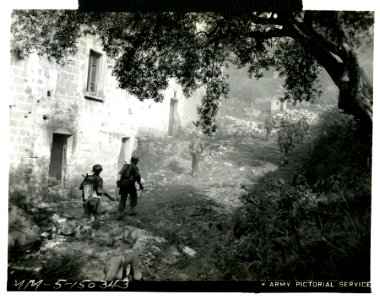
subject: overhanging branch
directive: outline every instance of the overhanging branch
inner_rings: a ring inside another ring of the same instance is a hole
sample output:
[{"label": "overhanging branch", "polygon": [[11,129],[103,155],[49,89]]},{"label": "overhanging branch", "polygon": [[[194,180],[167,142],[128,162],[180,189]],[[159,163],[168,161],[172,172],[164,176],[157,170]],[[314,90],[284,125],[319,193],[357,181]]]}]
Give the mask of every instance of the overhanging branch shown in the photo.
[{"label": "overhanging branch", "polygon": [[274,28],[267,31],[253,31],[249,33],[248,32],[248,36],[255,39],[260,40],[268,39],[276,37],[285,37],[290,36],[290,32],[285,28],[284,27],[282,28]]},{"label": "overhanging branch", "polygon": [[339,86],[340,81],[343,69],[343,65],[339,58],[333,55],[329,48],[325,47],[325,43],[322,42],[309,32],[302,23],[294,21],[292,25],[289,29],[290,36],[294,38],[298,42],[317,60],[319,64],[323,66],[330,75],[334,82]]}]

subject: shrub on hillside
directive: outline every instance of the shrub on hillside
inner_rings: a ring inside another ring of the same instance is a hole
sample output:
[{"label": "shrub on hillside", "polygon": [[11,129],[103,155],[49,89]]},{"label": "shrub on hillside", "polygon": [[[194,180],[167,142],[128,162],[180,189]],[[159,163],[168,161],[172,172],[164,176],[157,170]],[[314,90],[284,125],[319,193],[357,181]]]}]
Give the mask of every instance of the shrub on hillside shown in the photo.
[{"label": "shrub on hillside", "polygon": [[371,146],[363,137],[360,127],[353,118],[338,111],[330,111],[323,115],[318,128],[318,135],[312,142],[298,149],[293,162],[262,178],[243,199],[245,205],[241,212],[241,217],[245,225],[245,233],[226,255],[226,264],[232,266],[233,261],[240,261],[246,268],[229,268],[228,272],[240,280],[279,279],[329,280],[333,279],[346,280],[369,280],[370,262],[370,191],[371,186],[370,167],[367,162]]},{"label": "shrub on hillside", "polygon": [[330,110],[321,116],[321,120],[316,129],[318,133],[307,156],[303,157],[303,172],[309,182],[316,187],[321,189],[321,191],[331,189],[337,180],[344,180],[348,188],[356,186],[359,180],[363,179],[368,180],[367,176],[370,171],[370,160],[372,144],[367,134],[363,133],[358,123],[354,120],[353,116],[345,114],[339,110]]},{"label": "shrub on hillside", "polygon": [[40,234],[41,233],[39,227],[33,224],[31,220],[27,216],[23,210],[12,204],[9,211],[9,230],[8,243],[9,259],[12,260],[17,258],[21,254],[39,247],[42,241]]},{"label": "shrub on hillside", "polygon": [[16,260],[23,254],[38,249],[42,241],[40,235],[45,228],[50,226],[50,218],[54,212],[54,209],[48,207],[48,191],[46,178],[42,176],[40,171],[45,163],[41,160],[40,165],[34,165],[21,162],[17,169],[10,169],[9,180],[9,240],[9,261]]}]

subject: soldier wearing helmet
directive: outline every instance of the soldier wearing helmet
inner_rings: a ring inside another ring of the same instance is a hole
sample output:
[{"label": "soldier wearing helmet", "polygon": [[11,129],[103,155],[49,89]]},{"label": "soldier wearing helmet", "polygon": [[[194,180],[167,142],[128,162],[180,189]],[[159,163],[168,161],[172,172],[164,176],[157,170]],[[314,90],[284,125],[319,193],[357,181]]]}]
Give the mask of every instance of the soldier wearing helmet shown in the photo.
[{"label": "soldier wearing helmet", "polygon": [[197,131],[193,134],[193,138],[190,143],[189,148],[192,160],[192,165],[191,176],[195,176],[198,171],[201,158],[201,156],[205,148],[205,146],[203,142],[201,136],[202,138],[201,132]]},{"label": "soldier wearing helmet", "polygon": [[99,176],[102,170],[102,166],[99,164],[95,164],[92,168],[93,175],[86,175],[79,188],[82,192],[83,203],[84,211],[86,217],[92,217],[92,216],[96,218],[100,216],[98,210],[100,198],[104,192],[103,189],[103,179]]},{"label": "soldier wearing helmet", "polygon": [[130,215],[136,215],[135,207],[137,206],[137,198],[138,200],[136,185],[135,187],[135,182],[139,183],[140,190],[145,189],[141,183],[141,177],[139,169],[137,166],[139,159],[137,156],[131,156],[131,164],[125,164],[119,173],[120,174],[119,189],[120,198],[119,207],[119,219],[123,219],[123,212],[125,208],[126,204],[127,196],[130,195]]}]

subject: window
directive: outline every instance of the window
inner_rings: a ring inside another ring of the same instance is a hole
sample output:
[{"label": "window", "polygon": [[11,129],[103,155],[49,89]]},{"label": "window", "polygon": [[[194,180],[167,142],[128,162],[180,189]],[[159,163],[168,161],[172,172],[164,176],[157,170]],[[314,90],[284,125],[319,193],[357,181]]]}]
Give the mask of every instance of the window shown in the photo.
[{"label": "window", "polygon": [[101,56],[102,55],[92,50],[90,50],[89,63],[88,74],[87,87],[87,91],[90,95],[97,96],[98,96],[99,90],[100,65]]}]

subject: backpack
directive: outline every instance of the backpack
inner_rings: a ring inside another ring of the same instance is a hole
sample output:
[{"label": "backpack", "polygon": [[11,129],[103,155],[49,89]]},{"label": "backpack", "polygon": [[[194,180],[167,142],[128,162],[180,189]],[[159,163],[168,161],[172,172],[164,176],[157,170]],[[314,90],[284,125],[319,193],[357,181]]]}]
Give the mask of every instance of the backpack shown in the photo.
[{"label": "backpack", "polygon": [[126,164],[122,169],[120,172],[121,176],[117,183],[118,187],[123,187],[131,185],[133,182],[134,184],[134,177],[131,173],[132,168],[132,164]]},{"label": "backpack", "polygon": [[97,194],[95,190],[95,180],[94,176],[86,174],[86,175],[81,186],[83,191],[83,200],[86,201],[87,201],[96,196],[97,196]]}]

